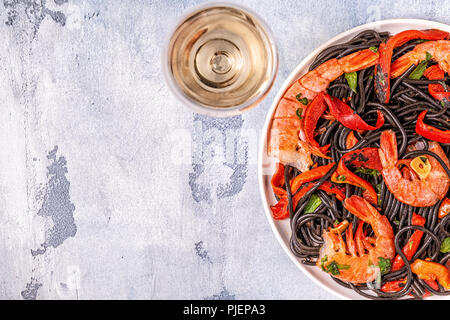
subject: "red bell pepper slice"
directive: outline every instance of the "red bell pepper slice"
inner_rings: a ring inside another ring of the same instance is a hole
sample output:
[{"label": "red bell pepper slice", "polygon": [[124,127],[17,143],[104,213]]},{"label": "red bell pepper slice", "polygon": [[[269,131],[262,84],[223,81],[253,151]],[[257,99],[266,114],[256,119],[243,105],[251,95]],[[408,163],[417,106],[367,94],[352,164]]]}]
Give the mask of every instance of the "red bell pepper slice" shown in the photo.
[{"label": "red bell pepper slice", "polygon": [[375,127],[368,124],[349,106],[339,99],[331,96],[327,94],[324,94],[324,98],[329,108],[331,114],[342,124],[346,127],[353,130],[375,130],[381,127],[384,123],[384,118],[383,113],[378,110],[377,111],[378,118]]},{"label": "red bell pepper slice", "polygon": [[272,175],[271,183],[274,194],[278,196],[280,198],[285,195],[286,195],[286,191],[284,188],[285,183],[284,176],[284,172],[285,166],[281,163],[277,163],[277,169],[273,176]]},{"label": "red bell pepper slice", "polygon": [[[411,260],[414,254],[416,253],[423,235],[423,232],[417,229],[412,235],[402,250],[403,254],[405,255],[408,260]],[[399,292],[402,288],[401,284],[406,284],[406,276],[405,278],[398,280],[386,282],[382,287],[381,290],[385,292]],[[401,269],[404,265],[403,259],[398,254],[394,259],[392,264],[391,271],[396,271]],[[425,226],[426,219],[423,217],[414,213],[413,212],[412,221],[412,225],[421,226]],[[431,288],[435,290],[440,290],[435,280],[424,280]],[[424,296],[428,296],[429,292],[427,290]]]},{"label": "red bell pepper slice", "polygon": [[304,113],[303,118],[303,130],[306,141],[308,142],[311,148],[310,152],[320,157],[330,159],[326,154],[331,144],[321,147],[320,147],[318,142],[314,138],[314,134],[319,118],[322,116],[326,109],[326,106],[323,93],[319,93],[307,107]]},{"label": "red bell pepper slice", "polygon": [[369,182],[352,172],[348,167],[359,167],[381,171],[382,169],[381,162],[379,157],[378,148],[366,148],[362,149],[358,149],[347,153],[342,156],[339,162],[336,170],[331,177],[331,181],[338,183],[347,183],[364,189],[363,196],[364,198],[373,204],[377,205],[377,194],[373,186]]},{"label": "red bell pepper slice", "polygon": [[427,110],[425,110],[420,113],[416,125],[416,133],[430,140],[431,140],[443,143],[450,143],[450,130],[441,130],[439,129],[426,124],[423,122],[426,114]]},{"label": "red bell pepper slice", "polygon": [[[440,84],[428,84],[428,90],[431,96],[433,96],[436,100],[441,101],[445,104],[450,104],[450,91],[448,91]],[[429,67],[425,70],[424,75],[427,79],[432,80],[440,80],[445,78],[445,72],[441,69],[439,65],[434,65]]]},{"label": "red bell pepper slice", "polygon": [[438,214],[438,218],[441,219],[443,218],[450,213],[450,198],[445,198],[441,204],[439,210]]},{"label": "red bell pepper slice", "polygon": [[384,103],[388,103],[390,98],[390,76],[391,62],[394,48],[398,47],[413,39],[438,40],[446,39],[450,33],[435,29],[431,29],[429,30],[407,30],[399,33],[389,38],[387,42],[380,44],[378,51],[380,55],[379,61],[375,66],[375,91],[380,102]]},{"label": "red bell pepper slice", "polygon": [[347,136],[346,141],[346,148],[349,149],[353,147],[357,144],[359,140],[355,137],[354,132],[355,131],[351,131]]},{"label": "red bell pepper slice", "polygon": [[[402,252],[408,260],[411,260],[414,254],[416,253],[421,241],[423,234],[423,232],[417,229],[411,236],[410,238],[403,248]],[[425,218],[413,212],[412,221],[412,225],[424,227],[426,220]],[[404,261],[398,254],[393,261],[391,270],[394,271],[400,270],[404,265]]]},{"label": "red bell pepper slice", "polygon": [[[291,189],[293,196],[293,206],[294,210],[300,200],[308,190],[309,191],[315,184],[307,184],[307,183],[320,179],[333,167],[335,163],[331,163],[327,165],[318,167],[302,173],[295,177],[291,182]],[[277,204],[271,207],[273,218],[277,220],[285,219],[289,217],[287,193],[280,198]],[[333,193],[337,195],[337,199],[342,200],[345,198],[345,194],[343,190],[336,185],[326,180],[319,188],[319,189],[329,193]]]},{"label": "red bell pepper slice", "polygon": [[429,281],[432,280],[437,280],[446,290],[450,290],[450,272],[447,267],[441,264],[434,262],[422,260],[417,258],[411,265],[411,271],[417,275],[421,279]]}]

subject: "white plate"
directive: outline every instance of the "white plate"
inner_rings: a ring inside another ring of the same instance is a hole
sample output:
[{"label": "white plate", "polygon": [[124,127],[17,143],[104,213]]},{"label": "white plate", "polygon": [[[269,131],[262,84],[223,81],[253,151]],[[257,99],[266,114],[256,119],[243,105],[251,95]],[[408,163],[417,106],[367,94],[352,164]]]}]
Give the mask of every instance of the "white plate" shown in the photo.
[{"label": "white plate", "polygon": [[[316,55],[324,49],[332,45],[345,42],[349,40],[363,30],[372,29],[380,32],[387,31],[392,35],[408,29],[438,29],[450,32],[450,26],[445,24],[425,20],[415,19],[393,19],[374,22],[359,26],[342,33],[336,36],[323,44],[307,56],[295,69],[286,80],[277,94],[267,115],[261,137],[258,164],[258,175],[261,195],[265,212],[273,231],[282,247],[286,253],[297,266],[301,270],[314,282],[330,292],[343,299],[365,299],[361,295],[336,283],[329,275],[321,271],[321,269],[315,266],[305,266],[300,261],[290,250],[289,243],[291,232],[288,219],[279,221],[273,219],[271,214],[270,205],[276,204],[276,200],[273,194],[270,181],[275,169],[276,159],[268,156],[267,151],[267,141],[268,129],[272,119],[275,110],[279,101],[285,92],[294,81],[307,72]],[[430,299],[446,299],[446,296],[434,296]]]}]

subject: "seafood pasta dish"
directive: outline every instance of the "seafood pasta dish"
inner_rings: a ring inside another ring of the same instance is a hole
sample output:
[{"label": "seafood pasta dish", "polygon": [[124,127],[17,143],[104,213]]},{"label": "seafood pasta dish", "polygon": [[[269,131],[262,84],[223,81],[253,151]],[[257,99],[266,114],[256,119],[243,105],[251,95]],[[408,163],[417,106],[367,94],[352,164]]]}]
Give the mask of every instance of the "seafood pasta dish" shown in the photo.
[{"label": "seafood pasta dish", "polygon": [[394,35],[367,29],[347,42],[328,47],[318,54],[306,73],[294,82],[286,91],[278,103],[268,130],[267,153],[277,160],[277,170],[271,178],[271,184],[277,203],[270,208],[274,220],[288,219],[291,230],[290,250],[304,264],[319,268],[339,284],[365,297],[375,299],[421,299],[431,295],[450,295],[450,167],[449,163],[450,139],[450,33],[435,29],[423,30],[407,30]]}]

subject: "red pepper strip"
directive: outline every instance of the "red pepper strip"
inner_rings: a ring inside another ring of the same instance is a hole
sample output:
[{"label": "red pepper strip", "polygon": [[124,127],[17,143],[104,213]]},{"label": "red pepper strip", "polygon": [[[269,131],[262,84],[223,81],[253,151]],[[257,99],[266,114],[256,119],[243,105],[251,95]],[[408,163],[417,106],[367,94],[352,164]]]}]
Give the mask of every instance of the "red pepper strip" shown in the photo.
[{"label": "red pepper strip", "polygon": [[[411,260],[413,256],[416,252],[420,244],[423,234],[423,232],[417,229],[411,236],[410,238],[403,248],[402,251],[408,260]],[[426,220],[425,218],[413,212],[412,221],[412,225],[424,227]],[[400,270],[404,265],[404,261],[398,254],[393,261],[391,270],[394,271]]]},{"label": "red pepper strip", "polygon": [[346,148],[349,149],[353,147],[357,144],[359,140],[355,137],[354,132],[355,131],[351,131],[347,136],[346,141]]},{"label": "red pepper strip", "polygon": [[336,170],[331,177],[331,181],[338,183],[347,183],[364,189],[363,197],[370,202],[376,205],[377,203],[377,193],[371,184],[348,169],[348,167],[362,167],[381,171],[382,169],[381,162],[379,158],[378,148],[366,148],[362,149],[359,149],[345,154],[341,157]]},{"label": "red pepper strip", "polygon": [[[330,163],[329,165],[317,167],[310,170],[302,173],[295,177],[291,182],[291,190],[293,195],[293,206],[294,211],[298,202],[307,191],[312,188],[313,184],[307,186],[299,190],[302,185],[309,182],[322,178],[331,168],[336,163]],[[289,217],[287,194],[284,194],[280,199],[277,204],[271,207],[274,219],[284,219]],[[343,200],[345,197],[344,191],[339,188],[335,185],[326,181],[318,188],[330,193],[336,193],[338,200]]]},{"label": "red pepper strip", "polygon": [[271,180],[271,183],[274,194],[280,198],[285,195],[286,195],[286,190],[283,188],[285,184],[284,176],[284,172],[285,166],[281,163],[277,163],[277,169]]},{"label": "red pepper strip", "polygon": [[449,33],[434,29],[428,30],[407,30],[399,33],[389,38],[387,42],[380,44],[378,51],[380,55],[378,63],[375,66],[375,91],[380,102],[384,103],[388,103],[390,98],[390,76],[391,62],[394,48],[400,46],[409,41],[414,39],[437,40],[442,40],[448,37]]},{"label": "red pepper strip", "polygon": [[404,278],[397,280],[389,281],[382,285],[381,290],[381,291],[386,292],[397,292],[402,290],[407,281],[407,279],[405,276]]},{"label": "red pepper strip", "polygon": [[319,93],[308,106],[305,111],[303,117],[303,130],[306,140],[312,147],[310,152],[320,157],[330,159],[326,154],[330,145],[330,144],[323,147],[320,147],[318,142],[314,138],[314,134],[318,121],[325,111],[326,109],[326,105],[324,99],[323,93]]},{"label": "red pepper strip", "polygon": [[[381,287],[381,291],[386,292],[398,292],[402,290],[407,281],[407,277],[404,277],[404,278],[387,282]],[[438,286],[436,281],[432,280],[424,280],[431,288],[437,291],[439,290],[439,286]],[[430,296],[430,293],[427,289],[422,297],[426,297]]]},{"label": "red pepper strip", "polygon": [[329,108],[331,114],[342,124],[346,127],[353,130],[375,130],[381,127],[384,123],[384,118],[383,114],[378,109],[377,112],[378,118],[375,126],[368,125],[351,107],[346,104],[339,99],[335,97],[329,96],[328,94],[324,94],[325,100]]},{"label": "red pepper strip", "polygon": [[[433,96],[436,100],[445,102],[443,103],[445,104],[449,104],[450,102],[450,91],[448,91],[440,84],[429,84],[428,86],[428,90],[431,96]],[[433,65],[425,70],[424,75],[427,79],[432,80],[439,80],[444,79],[445,73],[440,67],[439,65]]]},{"label": "red pepper strip", "polygon": [[[423,235],[423,232],[417,229],[412,235],[405,246],[403,247],[402,251],[408,260],[411,260],[414,254],[416,253]],[[406,277],[401,280],[387,282],[382,288],[381,290],[387,292],[396,292],[402,289],[399,283],[406,283]],[[394,259],[392,265],[391,271],[396,271],[401,269],[404,265],[403,259],[398,254]],[[412,225],[421,226],[425,226],[426,219],[423,217],[414,213],[413,212],[412,221]],[[425,280],[426,283],[432,288],[436,290],[440,290],[435,280]],[[427,290],[424,296],[428,296],[429,292]]]},{"label": "red pepper strip", "polygon": [[335,164],[333,161],[332,163],[331,163],[327,165],[314,168],[310,170],[304,172],[296,176],[291,182],[291,189],[293,194],[297,191],[302,184],[322,178],[325,174],[329,172],[330,170]]},{"label": "red pepper strip", "polygon": [[450,130],[441,130],[426,124],[423,122],[426,114],[427,110],[423,110],[418,117],[416,125],[416,133],[430,140],[431,140],[443,143],[450,143]]},{"label": "red pepper strip", "polygon": [[443,218],[450,213],[450,198],[445,198],[441,204],[439,209],[438,218],[441,219]]},{"label": "red pepper strip", "polygon": [[420,279],[427,280],[437,280],[442,286],[446,290],[450,290],[450,271],[443,265],[435,262],[420,260],[422,259],[416,259],[411,265],[412,272],[416,274]]}]

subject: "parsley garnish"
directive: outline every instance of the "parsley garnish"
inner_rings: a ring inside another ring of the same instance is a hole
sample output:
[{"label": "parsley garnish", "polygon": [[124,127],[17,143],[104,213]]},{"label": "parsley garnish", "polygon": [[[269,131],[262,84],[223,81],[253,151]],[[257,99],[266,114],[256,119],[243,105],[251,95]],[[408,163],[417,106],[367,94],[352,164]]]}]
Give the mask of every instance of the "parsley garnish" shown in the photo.
[{"label": "parsley garnish", "polygon": [[362,167],[358,167],[355,171],[355,173],[359,173],[366,174],[376,177],[378,177],[380,175],[380,171],[379,171],[375,169],[371,169]]},{"label": "parsley garnish", "polygon": [[450,252],[450,237],[446,237],[442,242],[441,244],[440,251],[442,253],[446,253]]},{"label": "parsley garnish", "polygon": [[430,61],[432,57],[430,53],[426,52],[426,59],[420,62],[417,66],[411,73],[408,77],[410,79],[415,80],[419,80],[422,76],[426,69],[429,61]]},{"label": "parsley garnish", "polygon": [[390,259],[387,259],[380,257],[378,259],[378,265],[380,269],[382,275],[389,273],[391,269],[391,263]]},{"label": "parsley garnish", "polygon": [[349,86],[353,92],[357,93],[357,89],[356,91],[357,85],[357,74],[356,72],[353,72],[349,73],[345,73],[345,79],[346,79]]}]

